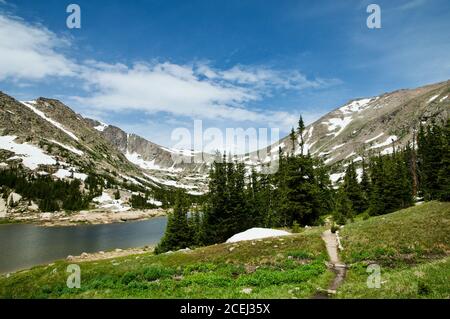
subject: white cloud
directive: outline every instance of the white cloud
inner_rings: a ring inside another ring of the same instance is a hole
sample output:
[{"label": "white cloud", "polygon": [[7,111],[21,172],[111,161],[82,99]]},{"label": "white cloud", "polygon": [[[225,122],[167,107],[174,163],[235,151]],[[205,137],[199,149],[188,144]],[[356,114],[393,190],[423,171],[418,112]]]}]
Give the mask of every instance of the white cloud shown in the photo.
[{"label": "white cloud", "polygon": [[427,0],[408,0],[407,2],[403,4],[398,7],[401,10],[408,10],[416,8],[426,4]]},{"label": "white cloud", "polygon": [[[222,117],[227,118],[241,116],[249,117],[248,110],[238,107],[245,102],[256,100],[257,96],[245,88],[233,86],[225,86],[209,81],[202,81],[195,75],[190,67],[166,63],[162,63],[150,65],[139,63],[129,68],[121,65],[116,66],[101,64],[91,64],[89,68],[85,69],[82,76],[91,88],[92,94],[86,98],[78,98],[82,103],[101,109],[106,109],[115,111],[138,110],[154,113],[159,112],[167,112],[178,115],[191,116]],[[234,115],[230,115],[230,111],[234,111]]]},{"label": "white cloud", "polygon": [[48,76],[69,76],[74,75],[74,71],[75,65],[63,55],[57,52],[57,49],[68,44],[68,42],[60,39],[53,33],[41,26],[30,25],[17,18],[0,14],[0,80],[6,79],[21,80],[35,80],[44,78]]},{"label": "white cloud", "polygon": [[313,80],[309,79],[298,70],[286,71],[275,70],[264,66],[247,66],[237,65],[227,70],[222,71],[213,69],[208,66],[203,64],[198,67],[198,72],[211,79],[228,81],[244,85],[250,85],[262,89],[262,88],[279,89],[300,90],[308,88],[322,88],[340,83],[340,81],[336,79],[322,79],[318,78]]},{"label": "white cloud", "polygon": [[166,62],[149,64],[141,63],[128,67],[122,64],[112,65],[90,61],[84,71],[83,76],[90,90],[88,97],[74,97],[78,102],[101,110],[124,111],[138,110],[150,113],[165,112],[175,115],[188,116],[194,118],[209,119],[220,118],[235,121],[246,121],[262,123],[272,123],[278,126],[296,121],[290,113],[245,108],[248,104],[262,99],[273,90],[282,89],[298,89],[310,87],[320,87],[330,84],[322,80],[309,81],[298,72],[293,72],[289,78],[281,76],[281,72],[263,68],[251,68],[235,67],[224,71],[212,69],[206,65],[179,65]]},{"label": "white cloud", "polygon": [[214,119],[225,120],[229,123],[249,122],[283,128],[296,124],[297,115],[254,107],[259,103],[276,92],[288,90],[298,91],[310,88],[321,88],[338,83],[336,80],[310,79],[297,70],[277,70],[264,66],[249,66],[239,65],[223,70],[211,67],[206,63],[195,63],[187,65],[181,65],[168,62],[136,63],[131,66],[119,63],[108,63],[92,60],[77,62],[62,52],[71,45],[69,40],[63,39],[43,26],[30,24],[18,18],[0,13],[0,81],[12,80],[17,85],[29,85],[30,81],[41,80],[50,77],[70,77],[81,93],[71,97],[82,107],[89,106],[91,113],[104,114],[115,112],[139,111],[152,114],[163,112],[175,117],[185,117],[197,119]]}]

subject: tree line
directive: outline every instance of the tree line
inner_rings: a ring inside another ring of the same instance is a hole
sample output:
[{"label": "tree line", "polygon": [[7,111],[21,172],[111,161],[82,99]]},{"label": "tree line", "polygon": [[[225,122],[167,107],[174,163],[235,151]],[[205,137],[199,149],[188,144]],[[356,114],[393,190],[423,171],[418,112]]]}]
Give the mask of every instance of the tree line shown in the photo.
[{"label": "tree line", "polygon": [[286,154],[279,149],[278,163],[279,167],[275,174],[263,174],[252,170],[248,172],[244,164],[223,155],[222,161],[213,162],[209,175],[209,192],[203,204],[194,211],[182,191],[177,191],[173,213],[169,214],[168,226],[165,235],[157,248],[157,252],[211,244],[223,242],[235,234],[252,227],[292,227],[323,224],[323,216],[331,213],[336,223],[343,224],[360,214],[369,217],[388,213],[413,205],[416,199],[449,201],[450,194],[450,119],[444,125],[436,123],[426,126],[421,125],[412,142],[402,149],[393,147],[392,153],[387,155],[377,154],[364,159],[361,164],[352,162],[347,165],[344,178],[337,189],[333,188],[329,178],[329,170],[320,159],[313,158],[310,154],[304,154],[304,124],[300,116],[298,128],[291,131],[290,138],[293,146],[291,152]]},{"label": "tree line", "polygon": [[371,156],[367,164],[363,161],[361,169],[361,177],[359,181],[356,171],[356,166],[353,162],[347,166],[344,179],[335,196],[335,208],[333,212],[334,218],[338,223],[342,224],[358,215],[364,213],[367,217],[389,213],[413,205],[416,200],[423,199],[427,201],[431,200],[450,201],[450,119],[444,124],[432,122],[429,126],[420,125],[418,133],[413,135],[413,140],[403,148],[393,149],[392,154]]},{"label": "tree line", "polygon": [[15,168],[0,170],[0,185],[2,189],[2,196],[6,199],[10,191],[13,190],[23,196],[24,199],[29,201],[30,205],[32,200],[37,202],[39,209],[44,212],[53,212],[62,209],[70,211],[75,211],[88,208],[89,202],[94,194],[84,194],[80,189],[81,181],[75,179],[71,181],[59,180],[55,180],[48,175],[42,176],[40,175],[28,174],[23,171]]},{"label": "tree line", "polygon": [[[223,242],[233,235],[252,227],[290,227],[294,224],[303,225],[316,225],[322,223],[321,218],[332,209],[333,201],[333,191],[329,177],[328,169],[321,160],[314,158],[309,154],[304,154],[303,149],[304,145],[303,138],[305,126],[300,116],[298,128],[294,133],[300,152],[296,152],[294,147],[291,152],[285,153],[280,148],[278,155],[278,171],[274,174],[265,174],[254,169],[247,170],[245,164],[230,156],[223,155],[222,160],[213,163],[209,173],[209,192],[203,204],[199,208],[200,212],[194,212],[188,217],[189,204],[180,198],[184,197],[183,192],[178,193],[173,213],[169,215],[167,230],[157,250],[159,252],[192,246],[207,245]],[[175,229],[190,229],[182,235],[178,232],[174,233]],[[183,236],[182,245],[172,244],[177,242],[180,236]]]}]

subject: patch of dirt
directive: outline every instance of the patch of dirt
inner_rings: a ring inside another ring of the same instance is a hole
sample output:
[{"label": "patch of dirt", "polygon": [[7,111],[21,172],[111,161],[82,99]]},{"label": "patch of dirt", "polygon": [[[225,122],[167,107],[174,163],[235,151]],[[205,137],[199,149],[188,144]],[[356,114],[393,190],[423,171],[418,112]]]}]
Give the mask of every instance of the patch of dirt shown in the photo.
[{"label": "patch of dirt", "polygon": [[328,255],[329,255],[330,261],[329,265],[335,274],[335,277],[329,287],[327,291],[319,291],[312,299],[328,299],[330,296],[335,294],[337,289],[345,279],[346,272],[347,266],[340,261],[338,253],[339,243],[336,234],[332,233],[331,230],[327,230],[322,234],[322,238],[325,242]]}]

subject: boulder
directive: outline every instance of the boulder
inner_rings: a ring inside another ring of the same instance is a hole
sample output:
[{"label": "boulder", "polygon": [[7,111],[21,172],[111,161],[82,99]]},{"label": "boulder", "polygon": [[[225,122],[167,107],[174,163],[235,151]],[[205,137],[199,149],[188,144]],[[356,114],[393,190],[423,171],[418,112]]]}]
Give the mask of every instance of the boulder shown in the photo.
[{"label": "boulder", "polygon": [[11,198],[12,200],[16,205],[22,198],[22,196],[14,192],[11,192],[8,197],[7,201],[7,205],[9,206],[11,202]]},{"label": "boulder", "polygon": [[38,211],[39,209],[38,205],[34,202],[33,201],[30,203],[32,204],[27,207],[29,209],[27,210],[34,211]]},{"label": "boulder", "polygon": [[242,293],[247,294],[251,294],[252,292],[252,288],[245,288],[241,290]]}]

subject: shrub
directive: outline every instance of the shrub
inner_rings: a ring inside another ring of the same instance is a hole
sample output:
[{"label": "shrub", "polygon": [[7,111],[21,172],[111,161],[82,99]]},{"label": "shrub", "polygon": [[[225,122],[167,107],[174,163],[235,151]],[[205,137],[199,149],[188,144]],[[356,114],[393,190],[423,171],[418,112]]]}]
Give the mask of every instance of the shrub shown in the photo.
[{"label": "shrub", "polygon": [[297,221],[294,221],[292,227],[292,232],[295,233],[300,233],[302,229]]},{"label": "shrub", "polygon": [[337,233],[335,232],[339,230],[339,226],[337,224],[333,223],[331,227],[331,232],[333,233]]},{"label": "shrub", "polygon": [[307,252],[299,250],[300,251],[290,251],[286,254],[289,256],[292,256],[293,258],[300,259],[309,259],[313,256]]},{"label": "shrub", "polygon": [[176,273],[174,269],[157,265],[153,265],[145,268],[143,276],[144,276],[145,280],[149,281],[153,281],[158,279],[170,277]]},{"label": "shrub", "polygon": [[419,281],[418,284],[418,294],[421,295],[427,295],[431,293],[431,290],[429,286],[423,281]]}]

